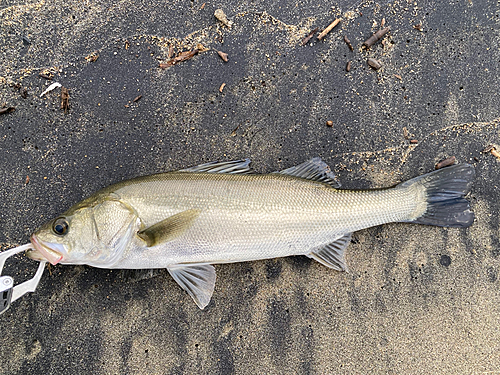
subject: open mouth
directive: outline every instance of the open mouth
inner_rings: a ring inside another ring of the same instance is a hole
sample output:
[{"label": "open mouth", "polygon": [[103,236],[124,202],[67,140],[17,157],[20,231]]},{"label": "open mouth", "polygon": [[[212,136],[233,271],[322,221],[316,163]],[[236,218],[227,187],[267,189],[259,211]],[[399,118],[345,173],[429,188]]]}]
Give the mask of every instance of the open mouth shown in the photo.
[{"label": "open mouth", "polygon": [[[35,250],[36,251],[42,256],[53,265],[55,265],[60,262],[63,258],[63,256],[59,253],[53,250],[47,246],[37,239],[35,235],[31,235],[31,242]],[[36,257],[35,253],[34,256]]]}]

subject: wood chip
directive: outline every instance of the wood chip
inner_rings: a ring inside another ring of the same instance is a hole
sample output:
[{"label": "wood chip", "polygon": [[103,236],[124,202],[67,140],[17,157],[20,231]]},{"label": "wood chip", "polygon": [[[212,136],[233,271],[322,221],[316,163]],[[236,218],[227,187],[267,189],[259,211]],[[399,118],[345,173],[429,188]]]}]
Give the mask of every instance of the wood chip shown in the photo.
[{"label": "wood chip", "polygon": [[373,69],[378,70],[382,67],[382,64],[377,60],[373,58],[368,58],[367,61],[368,65],[373,68]]},{"label": "wood chip", "polygon": [[133,99],[133,102],[135,102],[139,101],[142,97],[142,95],[139,95]]},{"label": "wood chip", "polygon": [[419,141],[416,139],[412,139],[411,141],[410,139],[410,144],[418,144]]},{"label": "wood chip", "polygon": [[200,10],[203,10],[205,7],[206,3],[203,3],[201,7],[200,6]]},{"label": "wood chip", "polygon": [[228,62],[228,54],[221,51],[217,51],[218,54],[224,62]]},{"label": "wood chip", "polygon": [[350,61],[348,61],[346,65],[346,71],[349,72],[350,72],[351,68],[351,66],[352,62]]},{"label": "wood chip", "polygon": [[63,111],[66,113],[69,108],[69,91],[67,88],[63,87],[61,87],[61,104],[60,108],[65,110]]},{"label": "wood chip", "polygon": [[217,9],[216,11],[215,9],[214,15],[216,18],[218,20],[223,24],[229,28],[232,26],[233,22],[228,20],[226,15],[222,9]]},{"label": "wood chip", "polygon": [[396,74],[394,74],[394,77],[400,80],[402,80],[402,77],[400,75]]},{"label": "wood chip", "polygon": [[353,47],[350,41],[346,35],[345,34],[343,38],[344,40],[344,41],[350,50],[353,51]]},{"label": "wood chip", "polygon": [[127,39],[125,42],[125,48],[127,51],[130,46],[130,43]]},{"label": "wood chip", "polygon": [[311,31],[307,36],[303,38],[301,42],[301,46],[303,46],[307,44],[314,35],[319,29],[317,26],[316,28]]},{"label": "wood chip", "polygon": [[318,40],[322,40],[339,22],[340,24],[341,19],[340,18],[336,18],[324,31],[319,34],[317,38]]},{"label": "wood chip", "polygon": [[219,89],[219,92],[222,93],[224,88],[226,85],[226,83],[222,83]]},{"label": "wood chip", "polygon": [[168,51],[168,59],[171,59],[174,53],[174,48],[171,44]]},{"label": "wood chip", "polygon": [[386,33],[390,31],[390,27],[386,27],[386,28],[380,30],[370,36],[363,44],[366,48],[370,48],[372,46],[382,38]]},{"label": "wood chip", "polygon": [[15,107],[8,107],[4,108],[0,108],[0,115],[3,114],[7,114],[12,112],[15,111]]},{"label": "wood chip", "polygon": [[406,127],[403,127],[403,135],[405,139],[408,139],[409,137],[409,133]]},{"label": "wood chip", "polygon": [[439,169],[455,164],[456,160],[456,158],[454,155],[443,160],[436,164],[435,168],[436,170]]},{"label": "wood chip", "polygon": [[25,185],[27,185],[28,184],[30,180],[29,175],[27,175],[25,181]]}]

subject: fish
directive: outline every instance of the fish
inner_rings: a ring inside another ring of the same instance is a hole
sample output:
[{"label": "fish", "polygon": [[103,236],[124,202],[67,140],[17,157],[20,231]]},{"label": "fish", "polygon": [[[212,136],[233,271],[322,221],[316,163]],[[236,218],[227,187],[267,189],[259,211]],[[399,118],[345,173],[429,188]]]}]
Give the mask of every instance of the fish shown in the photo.
[{"label": "fish", "polygon": [[214,264],[251,261],[290,256],[304,255],[336,271],[347,271],[346,250],[353,232],[386,223],[399,222],[462,228],[470,226],[474,220],[474,214],[466,197],[470,190],[475,176],[474,167],[468,164],[457,164],[425,174],[389,188],[370,190],[340,190],[340,184],[328,165],[319,158],[314,158],[299,165],[272,173],[258,174],[250,167],[250,159],[225,162],[214,162],[176,171],[135,178],[106,187],[73,206],[64,213],[49,221],[33,233],[27,254],[31,259],[66,265],[83,265],[112,269],[167,269],[173,278],[192,298],[199,308],[203,309],[209,304],[214,291],[216,276]]}]

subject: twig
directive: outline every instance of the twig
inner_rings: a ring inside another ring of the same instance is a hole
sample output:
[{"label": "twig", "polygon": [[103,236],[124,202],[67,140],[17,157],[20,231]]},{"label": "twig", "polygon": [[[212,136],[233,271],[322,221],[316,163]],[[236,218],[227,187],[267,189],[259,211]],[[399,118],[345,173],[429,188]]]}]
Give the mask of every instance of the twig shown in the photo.
[{"label": "twig", "polygon": [[338,18],[334,20],[324,31],[319,34],[317,38],[318,40],[322,40],[339,22],[340,24],[341,19],[339,18]]}]

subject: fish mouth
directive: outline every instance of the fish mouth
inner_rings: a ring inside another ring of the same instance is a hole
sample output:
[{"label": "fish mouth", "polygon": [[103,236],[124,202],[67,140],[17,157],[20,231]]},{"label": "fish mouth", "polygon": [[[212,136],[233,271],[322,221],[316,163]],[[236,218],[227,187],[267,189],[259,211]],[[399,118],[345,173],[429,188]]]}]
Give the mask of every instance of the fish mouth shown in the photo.
[{"label": "fish mouth", "polygon": [[41,257],[40,256],[51,263],[53,266],[60,262],[64,258],[61,254],[55,251],[51,248],[47,246],[34,235],[31,235],[31,243],[35,251],[31,252],[30,256],[34,259],[41,260],[37,258]]}]

